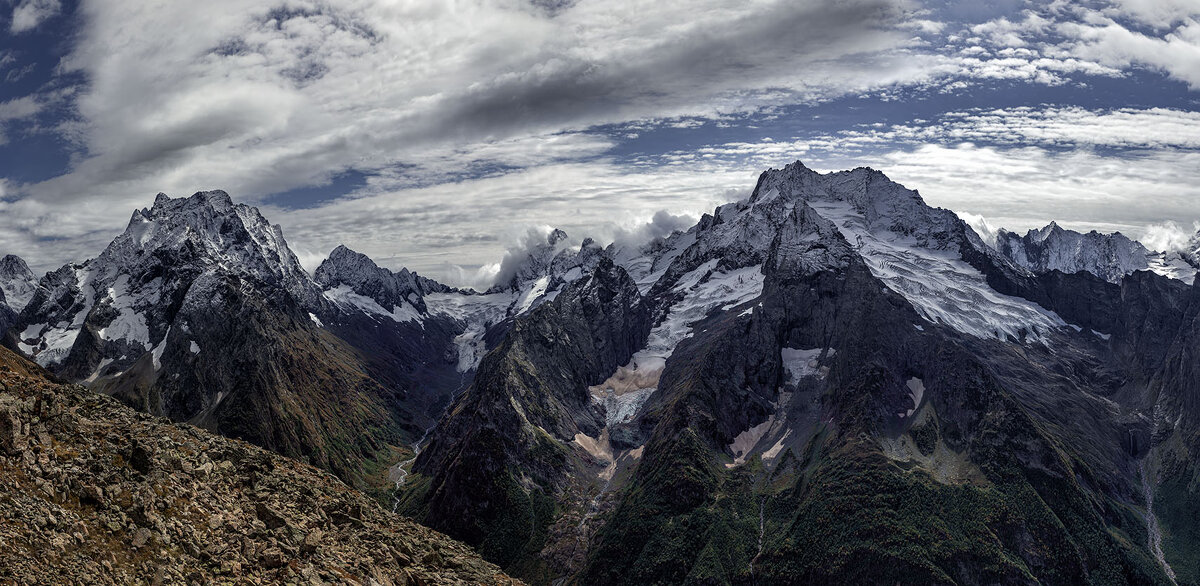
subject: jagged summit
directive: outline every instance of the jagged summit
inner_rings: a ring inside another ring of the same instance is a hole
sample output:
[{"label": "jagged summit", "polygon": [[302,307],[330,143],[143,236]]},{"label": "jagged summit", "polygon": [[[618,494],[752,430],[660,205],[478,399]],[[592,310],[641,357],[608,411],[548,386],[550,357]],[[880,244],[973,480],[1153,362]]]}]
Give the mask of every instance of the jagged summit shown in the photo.
[{"label": "jagged summit", "polygon": [[[403,268],[396,272],[380,267],[367,256],[352,250],[344,245],[338,245],[314,272],[314,280],[326,290],[326,297],[336,301],[348,293],[369,298],[383,308],[394,308],[410,306],[421,314],[428,313],[424,298],[429,293],[450,291],[449,287],[430,279],[422,277]],[[338,293],[344,294],[338,298]]]},{"label": "jagged summit", "polygon": [[[654,262],[628,262],[624,264],[639,283],[654,279],[652,294],[661,294],[676,287],[687,274],[712,262],[722,271],[761,265],[781,230],[794,230],[813,223],[789,222],[793,210],[806,208],[830,223],[864,260],[874,275],[910,301],[928,320],[945,322],[962,332],[985,338],[1024,339],[1028,334],[1036,337],[1063,324],[1059,318],[1029,302],[1000,295],[989,285],[985,271],[1032,276],[1028,271],[1012,263],[987,246],[969,226],[949,210],[928,206],[917,192],[889,179],[884,173],[866,167],[822,174],[798,162],[764,172],[750,198],[718,207],[712,215],[707,215],[684,237],[677,237],[673,251],[659,251]],[[955,309],[963,306],[982,307],[982,311],[963,313]],[[661,275],[646,272],[649,267],[662,271]]]},{"label": "jagged summit", "polygon": [[[1028,231],[1027,235],[1033,240],[1040,242],[1045,240],[1055,234],[1061,234],[1065,231],[1054,221],[1051,221],[1049,224],[1041,228]],[[1002,228],[999,230],[1008,232]]]},{"label": "jagged summit", "polygon": [[151,208],[135,211],[127,228],[94,262],[102,266],[123,266],[135,270],[148,256],[161,256],[169,251],[178,255],[181,261],[198,263],[205,269],[222,269],[284,287],[303,298],[311,298],[312,292],[307,276],[294,253],[290,250],[279,226],[270,224],[256,208],[243,204],[235,204],[225,191],[203,191],[186,198],[172,198],[160,193]]},{"label": "jagged summit", "polygon": [[870,231],[885,230],[901,234],[928,237],[934,233],[952,230],[959,219],[949,210],[928,206],[918,192],[893,181],[883,173],[868,167],[822,174],[812,170],[798,161],[780,170],[770,170],[764,173],[750,199],[751,203],[768,202],[779,195],[789,200],[799,200],[829,208],[828,204],[842,202],[851,206],[847,211],[863,217]]},{"label": "jagged summit", "polygon": [[0,289],[8,306],[18,313],[22,310],[32,297],[36,289],[36,277],[24,260],[17,256],[9,254],[0,259]]},{"label": "jagged summit", "polygon": [[1130,239],[1120,233],[1102,234],[1094,230],[1084,233],[1062,228],[1054,221],[1047,226],[1029,231],[1023,236],[1001,229],[997,232],[996,249],[1015,263],[1036,273],[1058,270],[1067,274],[1086,271],[1111,282],[1118,282],[1126,275],[1138,270],[1151,268],[1150,258],[1153,254],[1138,242]]},{"label": "jagged summit", "polygon": [[[183,305],[196,308],[210,302],[204,298],[224,279],[236,279],[264,291],[283,290],[304,306],[318,303],[319,291],[288,246],[280,227],[269,223],[255,207],[235,203],[224,191],[205,191],[180,199],[158,194],[152,207],[135,211],[127,227],[98,257],[77,265],[68,265],[45,276],[25,309],[19,334],[21,349],[45,366],[58,365],[67,359],[81,330],[87,325],[94,329],[101,355],[116,368],[159,346],[170,332],[175,313]],[[100,364],[91,359],[74,367],[103,370],[108,363]]]},{"label": "jagged summit", "polygon": [[[576,279],[584,272],[590,272],[605,254],[604,249],[590,238],[585,239],[578,248],[572,247],[568,234],[560,229],[554,229],[545,235],[544,240],[532,242],[525,250],[512,250],[505,257],[496,283],[488,292],[512,291],[517,292],[529,289],[531,284],[545,281],[536,287],[543,290],[546,286]],[[550,290],[558,288],[551,285]]]},{"label": "jagged summit", "polygon": [[[427,413],[458,383],[452,343],[459,330],[447,319],[423,319],[407,298],[385,311],[372,299],[346,290],[396,321],[345,315],[301,266],[279,227],[268,222],[256,208],[235,202],[223,191],[206,191],[182,199],[159,195],[151,207],[134,212],[128,227],[97,258],[48,273],[14,327],[17,348],[65,380],[83,383],[137,408],[178,421],[190,422],[322,466],[355,486],[367,482],[361,462],[388,453],[409,438],[405,435],[427,425]],[[406,272],[393,275],[345,248],[335,255],[350,276],[376,270],[390,279],[422,288],[430,283]],[[322,275],[335,273],[336,261]]]}]

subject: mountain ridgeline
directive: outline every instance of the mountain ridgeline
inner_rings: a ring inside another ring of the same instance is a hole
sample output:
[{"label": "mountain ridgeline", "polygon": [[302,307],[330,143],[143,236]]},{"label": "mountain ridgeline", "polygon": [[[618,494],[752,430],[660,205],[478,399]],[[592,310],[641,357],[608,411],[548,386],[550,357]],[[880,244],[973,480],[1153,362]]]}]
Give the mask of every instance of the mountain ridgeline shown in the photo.
[{"label": "mountain ridgeline", "polygon": [[748,199],[718,207],[691,228],[641,245],[578,243],[557,230],[506,262],[503,281],[484,292],[456,289],[402,269],[395,272],[342,245],[310,275],[302,269],[277,226],[220,191],[173,199],[160,194],[99,257],[35,278],[15,256],[0,261],[0,326],[7,344],[55,374],[143,411],[188,423],[324,468],[417,521],[467,543],[506,572],[533,584],[793,584],[797,583],[1066,584],[1200,584],[1200,315],[1197,250],[1154,252],[1120,234],[1077,233],[1053,224],[1022,236],[1002,231],[988,243],[952,211],[927,206],[919,194],[868,168],[823,174],[797,163],[765,172]]}]

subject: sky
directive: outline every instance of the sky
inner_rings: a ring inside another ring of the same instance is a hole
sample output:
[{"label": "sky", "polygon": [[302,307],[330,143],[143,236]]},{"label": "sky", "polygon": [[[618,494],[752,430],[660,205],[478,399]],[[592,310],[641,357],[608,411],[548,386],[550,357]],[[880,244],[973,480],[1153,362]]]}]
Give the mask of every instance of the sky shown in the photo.
[{"label": "sky", "polygon": [[159,191],[175,197],[221,188],[283,226],[288,241],[309,269],[342,243],[395,270],[403,266],[452,284],[485,286],[493,279],[506,249],[551,226],[601,241],[647,238],[690,226],[703,212],[749,195],[759,172],[797,160],[824,172],[867,165],[920,192],[929,204],[951,208],[978,227],[1024,231],[1050,222],[1078,230],[1121,231],[1157,249],[1179,246],[1200,222],[1200,3],[1193,0],[1099,0],[1091,2],[993,0],[352,0],[322,1],[0,0],[0,254],[19,254],[40,272],[96,256]]}]

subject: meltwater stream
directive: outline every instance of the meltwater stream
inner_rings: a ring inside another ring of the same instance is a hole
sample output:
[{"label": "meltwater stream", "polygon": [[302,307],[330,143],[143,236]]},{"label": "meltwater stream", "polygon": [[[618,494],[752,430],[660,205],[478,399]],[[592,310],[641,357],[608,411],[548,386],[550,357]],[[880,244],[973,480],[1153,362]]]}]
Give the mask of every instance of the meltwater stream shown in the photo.
[{"label": "meltwater stream", "polygon": [[[406,481],[409,472],[405,467],[413,464],[420,454],[422,446],[430,434],[437,426],[437,421],[426,429],[421,437],[411,445],[414,455],[409,459],[401,461],[389,468],[389,480],[394,482],[393,514],[397,511],[400,500],[400,490]],[[460,384],[451,396],[447,408],[454,403],[466,386],[466,372],[460,376]]]},{"label": "meltwater stream", "polygon": [[1161,530],[1157,518],[1153,512],[1153,504],[1154,490],[1146,467],[1145,458],[1139,464],[1139,470],[1141,475],[1144,494],[1146,501],[1146,520],[1148,532],[1149,546],[1154,556],[1162,567],[1172,583],[1177,583],[1175,573],[1166,560],[1162,548],[1162,541]]}]

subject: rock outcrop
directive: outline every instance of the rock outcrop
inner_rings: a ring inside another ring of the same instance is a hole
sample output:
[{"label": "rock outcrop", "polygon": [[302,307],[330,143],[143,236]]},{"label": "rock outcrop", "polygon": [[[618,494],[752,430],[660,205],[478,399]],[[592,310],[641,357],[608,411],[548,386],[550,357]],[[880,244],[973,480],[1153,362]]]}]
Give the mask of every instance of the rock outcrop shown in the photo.
[{"label": "rock outcrop", "polygon": [[152,584],[269,583],[407,585],[426,584],[518,584],[463,545],[381,508],[378,503],[318,469],[237,441],[134,411],[88,389],[51,382],[41,369],[0,347],[0,582],[23,584]]}]

